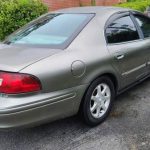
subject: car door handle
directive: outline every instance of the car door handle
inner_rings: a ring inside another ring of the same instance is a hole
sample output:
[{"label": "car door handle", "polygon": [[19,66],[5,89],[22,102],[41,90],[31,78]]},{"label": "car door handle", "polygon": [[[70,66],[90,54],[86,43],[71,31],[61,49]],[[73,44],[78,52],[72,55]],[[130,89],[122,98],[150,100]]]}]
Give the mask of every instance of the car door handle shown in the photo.
[{"label": "car door handle", "polygon": [[124,54],[119,54],[115,56],[117,57],[116,58],[119,60],[123,59],[124,58]]}]

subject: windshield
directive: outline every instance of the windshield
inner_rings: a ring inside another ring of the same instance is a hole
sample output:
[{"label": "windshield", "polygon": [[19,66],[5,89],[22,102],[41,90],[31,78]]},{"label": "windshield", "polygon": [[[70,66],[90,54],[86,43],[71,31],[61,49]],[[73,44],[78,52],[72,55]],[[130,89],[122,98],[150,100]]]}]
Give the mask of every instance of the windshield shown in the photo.
[{"label": "windshield", "polygon": [[73,36],[74,35],[78,33],[87,23],[90,20],[91,16],[90,14],[50,14],[46,16],[37,20],[24,28],[22,28],[15,33],[8,37],[8,38],[5,42],[5,43],[10,44],[29,45],[46,45],[50,46],[50,45],[55,47],[64,45],[67,41],[70,41]]}]

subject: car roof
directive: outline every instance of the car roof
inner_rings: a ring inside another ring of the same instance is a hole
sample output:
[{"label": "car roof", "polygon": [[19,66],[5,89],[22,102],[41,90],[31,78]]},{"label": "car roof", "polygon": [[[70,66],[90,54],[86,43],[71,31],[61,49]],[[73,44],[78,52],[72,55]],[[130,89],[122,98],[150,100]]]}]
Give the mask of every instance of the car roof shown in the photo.
[{"label": "car roof", "polygon": [[104,6],[90,6],[88,7],[76,7],[63,9],[55,11],[57,13],[93,13],[102,15],[108,13],[112,13],[117,12],[128,11],[132,9],[128,9],[119,7],[114,7],[110,6],[112,7],[106,6],[108,7]]}]

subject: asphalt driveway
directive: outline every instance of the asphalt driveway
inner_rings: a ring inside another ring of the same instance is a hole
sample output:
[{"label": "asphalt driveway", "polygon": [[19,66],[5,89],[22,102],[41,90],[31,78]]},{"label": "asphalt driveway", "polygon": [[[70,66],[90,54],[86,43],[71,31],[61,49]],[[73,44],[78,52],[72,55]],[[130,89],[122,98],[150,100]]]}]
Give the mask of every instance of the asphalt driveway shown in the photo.
[{"label": "asphalt driveway", "polygon": [[112,112],[110,117],[102,124],[94,128],[90,128],[84,125],[78,118],[79,117],[74,117],[58,121],[50,124],[44,125],[37,127],[28,129],[5,131],[0,131],[0,150],[71,150],[105,150],[150,150],[150,78],[141,84],[119,96],[116,101]]}]

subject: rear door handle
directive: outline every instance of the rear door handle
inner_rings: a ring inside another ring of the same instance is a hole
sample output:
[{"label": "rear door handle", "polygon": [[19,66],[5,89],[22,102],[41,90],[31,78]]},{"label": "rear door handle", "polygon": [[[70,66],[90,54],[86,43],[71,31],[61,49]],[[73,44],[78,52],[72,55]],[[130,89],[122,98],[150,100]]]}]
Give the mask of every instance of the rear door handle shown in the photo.
[{"label": "rear door handle", "polygon": [[116,57],[119,61],[120,60],[124,58],[124,54],[117,54]]}]

